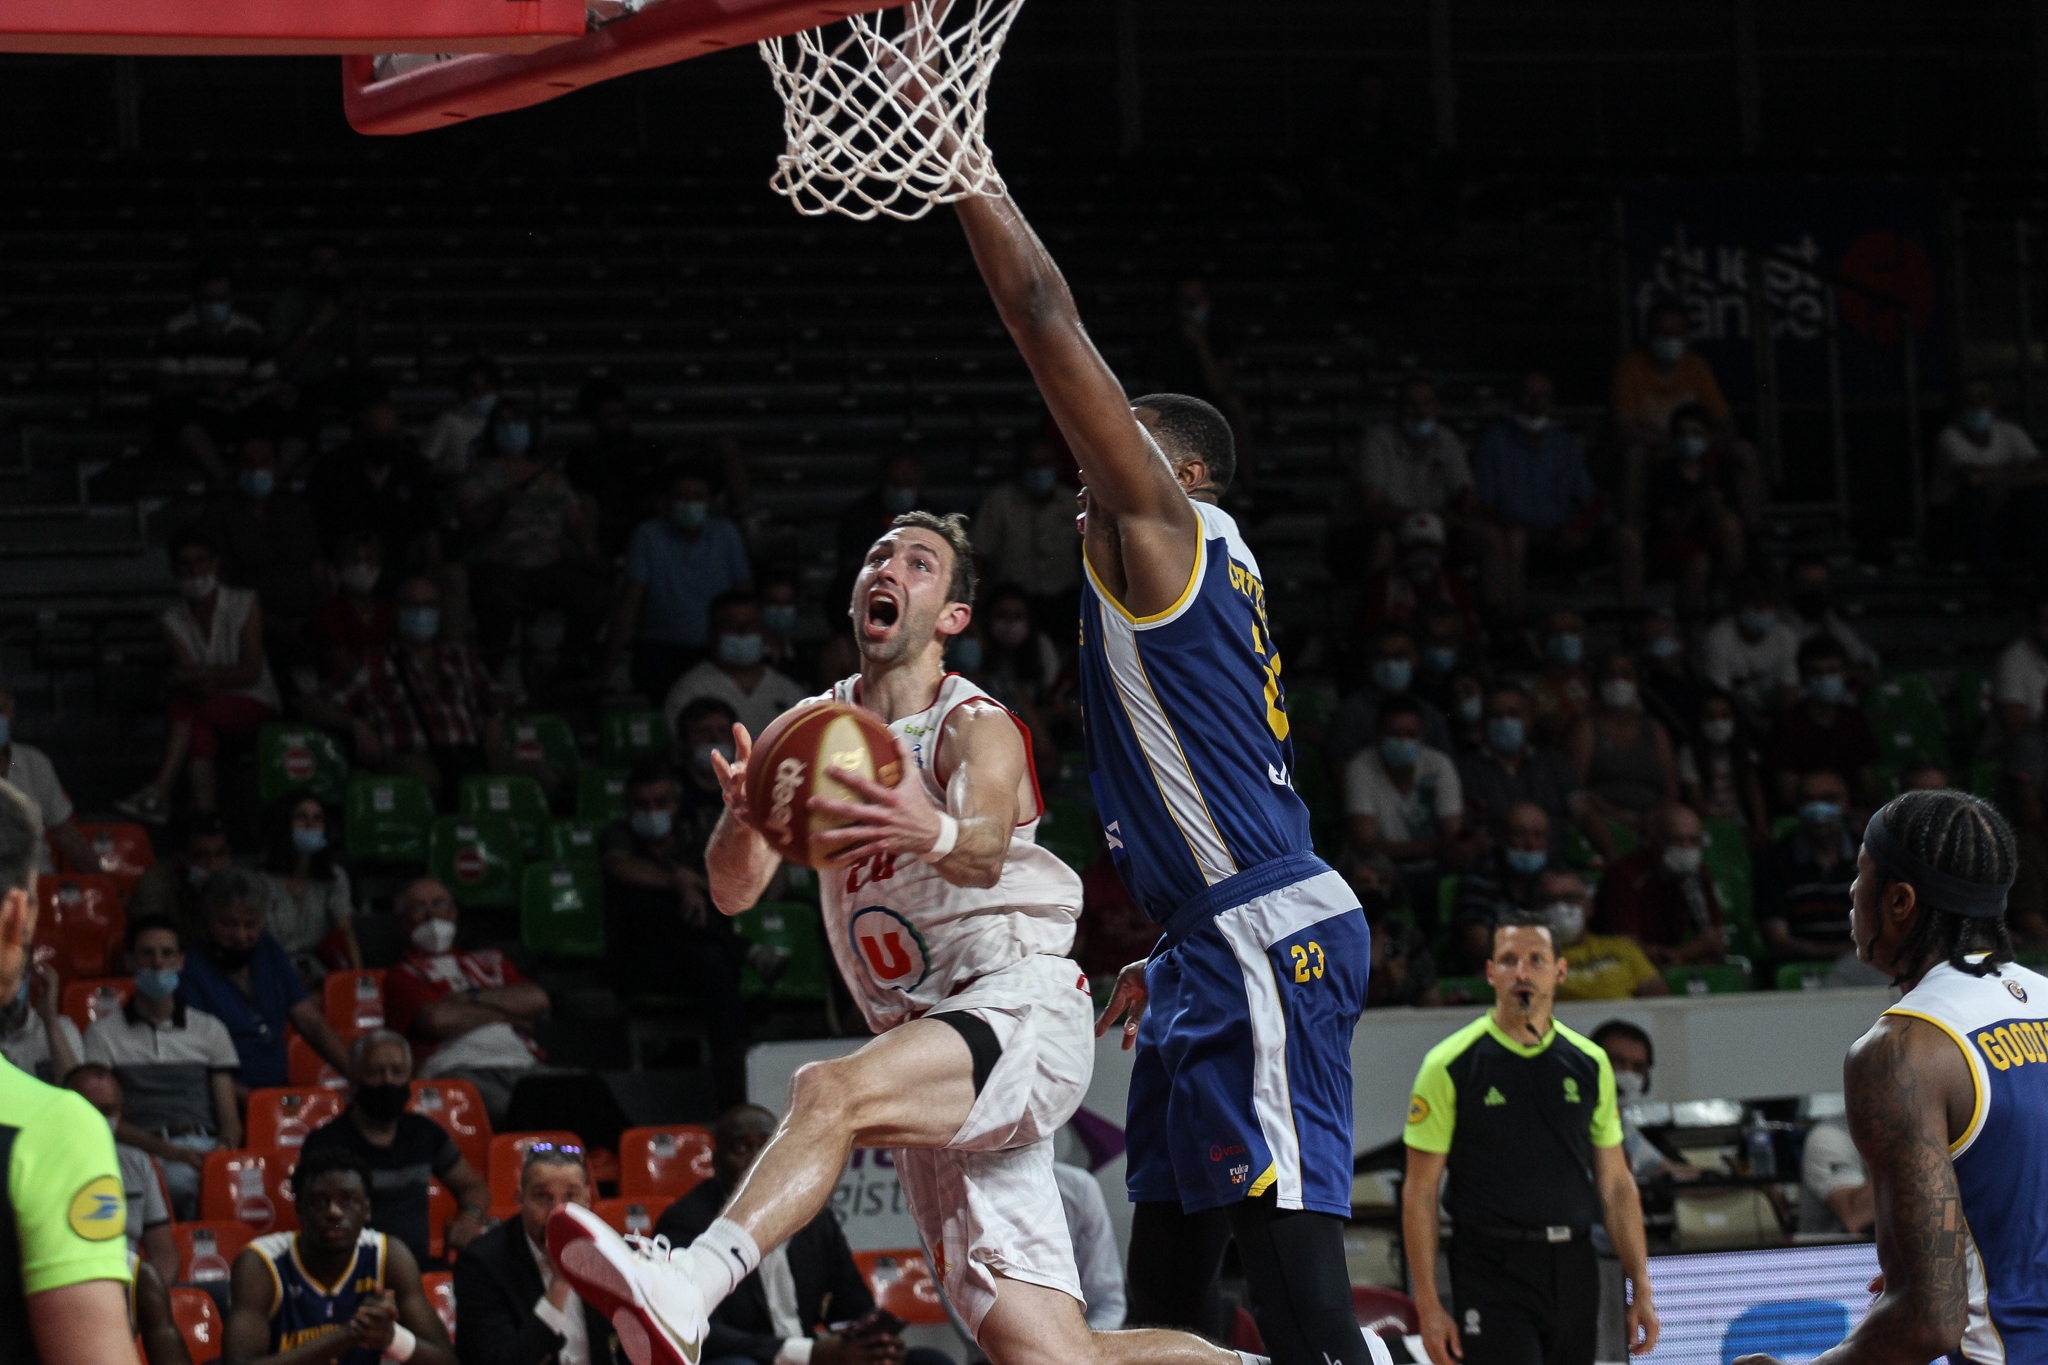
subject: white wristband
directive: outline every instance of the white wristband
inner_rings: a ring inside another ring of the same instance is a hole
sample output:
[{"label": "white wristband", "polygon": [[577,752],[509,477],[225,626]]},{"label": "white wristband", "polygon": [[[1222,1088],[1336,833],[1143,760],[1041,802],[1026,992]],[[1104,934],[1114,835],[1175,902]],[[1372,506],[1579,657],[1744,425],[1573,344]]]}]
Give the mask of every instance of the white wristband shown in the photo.
[{"label": "white wristband", "polygon": [[934,844],[929,850],[918,855],[919,860],[929,864],[936,864],[950,854],[957,844],[959,835],[959,821],[949,814],[940,812],[940,829]]},{"label": "white wristband", "polygon": [[384,1352],[384,1359],[400,1362],[408,1361],[417,1347],[417,1339],[414,1333],[402,1325],[394,1325],[392,1342]]}]

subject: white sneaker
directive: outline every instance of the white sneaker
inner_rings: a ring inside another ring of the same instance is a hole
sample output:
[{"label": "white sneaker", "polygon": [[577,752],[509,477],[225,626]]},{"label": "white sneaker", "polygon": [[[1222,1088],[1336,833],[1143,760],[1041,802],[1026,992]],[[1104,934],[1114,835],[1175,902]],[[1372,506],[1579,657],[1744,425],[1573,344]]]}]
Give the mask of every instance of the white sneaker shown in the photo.
[{"label": "white sneaker", "polygon": [[709,1321],[701,1292],[688,1275],[684,1258],[671,1256],[664,1240],[635,1238],[631,1244],[590,1210],[570,1203],[555,1210],[547,1224],[547,1242],[552,1258],[582,1299],[610,1321],[632,1365],[698,1365]]}]

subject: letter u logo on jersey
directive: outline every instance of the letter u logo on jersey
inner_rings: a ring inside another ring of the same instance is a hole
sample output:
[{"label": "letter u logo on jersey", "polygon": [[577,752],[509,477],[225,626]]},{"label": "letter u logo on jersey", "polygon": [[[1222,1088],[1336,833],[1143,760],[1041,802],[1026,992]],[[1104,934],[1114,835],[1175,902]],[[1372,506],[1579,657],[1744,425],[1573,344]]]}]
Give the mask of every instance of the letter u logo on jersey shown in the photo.
[{"label": "letter u logo on jersey", "polygon": [[849,923],[849,935],[875,980],[882,985],[908,993],[914,991],[929,976],[930,966],[926,942],[916,927],[895,911],[885,907],[867,907],[855,913]]}]

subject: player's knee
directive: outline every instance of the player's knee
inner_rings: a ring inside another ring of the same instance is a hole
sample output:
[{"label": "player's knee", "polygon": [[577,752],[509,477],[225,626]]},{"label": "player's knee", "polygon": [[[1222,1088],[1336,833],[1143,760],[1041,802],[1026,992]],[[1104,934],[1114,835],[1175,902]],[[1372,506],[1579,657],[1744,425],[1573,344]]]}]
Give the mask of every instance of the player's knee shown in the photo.
[{"label": "player's knee", "polygon": [[808,1121],[834,1127],[847,1122],[857,1103],[857,1069],[849,1065],[851,1058],[840,1058],[806,1064],[797,1070],[791,1081],[791,1111]]}]

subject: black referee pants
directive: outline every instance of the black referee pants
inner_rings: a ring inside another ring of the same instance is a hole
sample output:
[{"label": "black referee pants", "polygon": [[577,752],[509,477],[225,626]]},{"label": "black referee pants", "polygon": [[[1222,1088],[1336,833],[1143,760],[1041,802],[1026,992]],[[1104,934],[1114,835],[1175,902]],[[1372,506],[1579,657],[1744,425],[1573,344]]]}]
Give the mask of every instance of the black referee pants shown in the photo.
[{"label": "black referee pants", "polygon": [[1559,1243],[1501,1239],[1474,1232],[1457,1233],[1450,1242],[1449,1259],[1456,1320],[1462,1343],[1464,1365],[1591,1365],[1595,1358],[1600,1291],[1596,1253],[1584,1230],[1576,1230],[1572,1241]]}]

